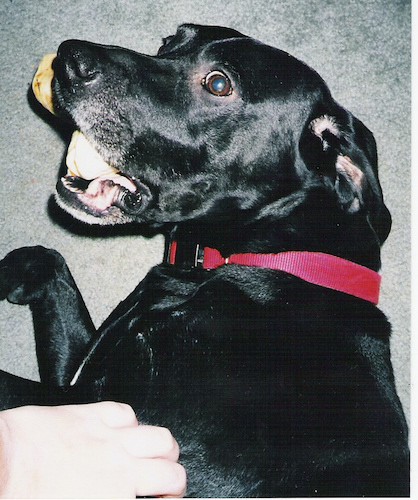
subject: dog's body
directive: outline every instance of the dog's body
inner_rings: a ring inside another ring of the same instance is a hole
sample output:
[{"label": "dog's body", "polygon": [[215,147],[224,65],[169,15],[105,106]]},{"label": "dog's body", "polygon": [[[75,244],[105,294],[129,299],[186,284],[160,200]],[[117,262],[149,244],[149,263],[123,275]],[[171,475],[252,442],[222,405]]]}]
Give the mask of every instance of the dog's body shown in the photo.
[{"label": "dog's body", "polygon": [[112,399],[131,403],[141,421],[169,427],[179,442],[189,479],[189,496],[396,496],[409,495],[408,431],[394,384],[389,348],[390,327],[384,315],[369,301],[273,269],[230,264],[208,271],[193,257],[202,247],[218,249],[225,258],[233,254],[277,254],[290,251],[328,253],[376,271],[380,268],[380,247],[390,230],[390,219],[378,184],[375,139],[365,126],[333,100],[325,84],[315,72],[291,56],[228,29],[184,25],[164,43],[156,58],[72,40],[61,45],[54,66],[54,113],[69,119],[119,173],[86,180],[70,172],[57,186],[59,205],[86,222],[111,223],[137,222],[160,227],[170,235],[166,261],[152,270],[134,292],[114,311],[97,332],[61,255],[39,247],[20,249],[8,255],[1,264],[0,287],[4,298],[31,306],[34,318],[41,385],[3,373],[0,382],[3,408],[32,403],[67,403]]}]

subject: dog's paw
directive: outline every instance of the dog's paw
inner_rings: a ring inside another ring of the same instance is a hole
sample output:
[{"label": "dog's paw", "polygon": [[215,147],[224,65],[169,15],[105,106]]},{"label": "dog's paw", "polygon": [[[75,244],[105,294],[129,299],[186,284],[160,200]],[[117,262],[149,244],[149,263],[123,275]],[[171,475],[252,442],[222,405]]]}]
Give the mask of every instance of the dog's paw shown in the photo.
[{"label": "dog's paw", "polygon": [[40,299],[46,289],[48,284],[57,274],[57,270],[65,265],[64,259],[58,252],[39,246],[27,247],[20,248],[9,253],[0,263],[0,301],[7,298],[11,303],[22,304],[28,304]]}]

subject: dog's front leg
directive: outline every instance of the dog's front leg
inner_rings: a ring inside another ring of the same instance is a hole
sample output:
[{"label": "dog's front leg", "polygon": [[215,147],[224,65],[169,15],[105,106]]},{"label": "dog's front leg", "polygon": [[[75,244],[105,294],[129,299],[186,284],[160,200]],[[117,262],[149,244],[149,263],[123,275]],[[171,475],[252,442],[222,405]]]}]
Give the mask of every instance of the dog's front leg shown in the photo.
[{"label": "dog's front leg", "polygon": [[37,246],[38,247],[25,247],[12,251],[0,263],[0,299],[7,299],[12,303],[29,305],[32,312],[34,325],[37,355],[41,380],[54,385],[68,385],[84,352],[85,348],[95,331],[92,321],[80,293],[62,256],[56,251]]}]

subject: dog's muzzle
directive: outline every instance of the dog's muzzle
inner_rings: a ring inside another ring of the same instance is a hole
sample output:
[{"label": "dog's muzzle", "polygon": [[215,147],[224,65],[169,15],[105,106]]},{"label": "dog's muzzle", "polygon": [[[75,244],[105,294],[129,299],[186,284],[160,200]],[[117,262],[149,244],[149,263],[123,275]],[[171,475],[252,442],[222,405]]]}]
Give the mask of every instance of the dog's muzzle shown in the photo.
[{"label": "dog's muzzle", "polygon": [[[97,150],[92,141],[79,130],[75,130],[68,148],[66,159],[67,172],[57,185],[58,203],[63,208],[87,222],[96,222],[90,218],[91,214],[95,218],[105,217],[111,213],[113,222],[118,222],[117,208],[125,215],[134,219],[144,211],[152,197],[149,188],[136,179],[125,174],[118,168],[108,163]],[[42,59],[33,79],[32,86],[33,92],[37,100],[52,114],[57,114],[54,106],[53,83],[54,75],[53,62],[57,59],[57,54],[48,54]]]}]

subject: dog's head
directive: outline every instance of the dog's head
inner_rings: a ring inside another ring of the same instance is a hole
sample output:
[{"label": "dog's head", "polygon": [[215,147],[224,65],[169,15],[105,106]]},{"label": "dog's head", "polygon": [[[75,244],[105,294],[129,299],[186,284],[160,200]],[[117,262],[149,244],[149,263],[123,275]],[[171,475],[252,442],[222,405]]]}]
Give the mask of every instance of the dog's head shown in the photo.
[{"label": "dog's head", "polygon": [[357,220],[362,216],[381,244],[390,229],[390,217],[384,204],[378,180],[376,149],[373,135],[360,121],[334,101],[325,83],[315,71],[290,55],[227,28],[182,25],[176,34],[165,39],[156,56],[143,55],[125,49],[72,40],[62,43],[53,62],[52,102],[45,105],[57,115],[71,120],[76,129],[67,159],[68,173],[58,184],[57,197],[59,204],[76,217],[90,223],[112,224],[135,221],[149,223],[223,220],[227,225],[229,221],[281,220],[308,203],[325,204],[329,210]]}]

